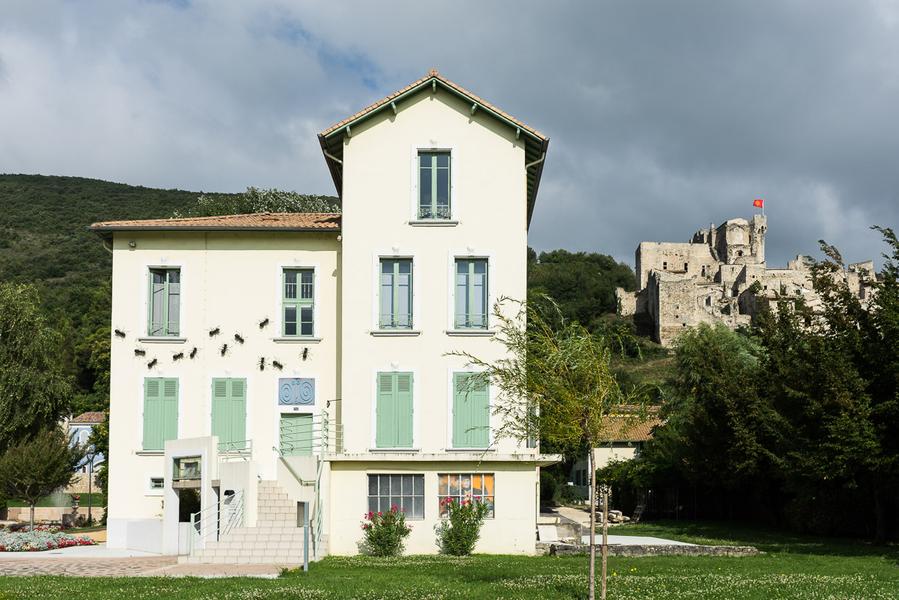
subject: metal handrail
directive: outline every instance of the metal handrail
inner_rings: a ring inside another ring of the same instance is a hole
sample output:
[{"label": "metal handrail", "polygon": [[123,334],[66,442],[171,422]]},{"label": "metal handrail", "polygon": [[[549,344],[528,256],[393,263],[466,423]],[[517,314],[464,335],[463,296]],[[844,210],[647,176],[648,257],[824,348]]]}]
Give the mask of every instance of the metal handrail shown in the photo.
[{"label": "metal handrail", "polygon": [[247,457],[252,455],[253,447],[253,440],[241,440],[239,441],[235,441],[219,442],[218,449],[219,454],[224,454],[238,456],[246,459]]},{"label": "metal handrail", "polygon": [[280,454],[284,456],[341,453],[343,448],[343,431],[342,424],[330,419],[326,411],[322,411],[319,415],[313,415],[312,420],[292,422],[288,420],[282,420],[279,426],[280,440]]},{"label": "metal handrail", "polygon": [[[203,548],[210,535],[210,527],[213,527],[214,540],[220,539],[222,535],[229,533],[233,528],[243,523],[244,513],[244,491],[240,490],[226,498],[220,503],[216,503],[190,515],[191,531],[189,550],[189,554],[193,554],[195,550]],[[227,508],[228,512],[226,519],[222,522],[220,508]]]}]

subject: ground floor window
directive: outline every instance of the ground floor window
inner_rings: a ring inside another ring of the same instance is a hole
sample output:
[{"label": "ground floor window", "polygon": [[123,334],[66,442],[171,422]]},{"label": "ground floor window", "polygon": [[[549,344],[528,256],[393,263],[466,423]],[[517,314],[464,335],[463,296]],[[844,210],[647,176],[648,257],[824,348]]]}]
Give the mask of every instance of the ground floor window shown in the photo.
[{"label": "ground floor window", "polygon": [[377,474],[368,476],[368,510],[372,512],[385,512],[390,510],[394,505],[404,512],[407,519],[424,519],[424,475]]},{"label": "ground floor window", "polygon": [[[488,507],[487,517],[492,519],[495,515],[494,502],[494,474],[439,474],[439,484],[438,488],[439,496],[438,501],[451,498],[461,503],[464,500],[468,500],[484,502]],[[445,505],[441,505],[441,517],[446,516],[446,510]]]}]

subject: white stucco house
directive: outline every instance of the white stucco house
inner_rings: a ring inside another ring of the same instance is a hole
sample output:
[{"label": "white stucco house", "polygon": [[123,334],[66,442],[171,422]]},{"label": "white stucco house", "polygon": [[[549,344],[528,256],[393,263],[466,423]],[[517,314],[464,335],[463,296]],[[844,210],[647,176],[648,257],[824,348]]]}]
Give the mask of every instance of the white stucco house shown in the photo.
[{"label": "white stucco house", "polygon": [[184,555],[187,562],[298,562],[308,532],[313,557],[358,553],[363,513],[401,506],[412,528],[407,553],[436,553],[434,527],[441,520],[441,497],[476,498],[490,506],[477,551],[526,554],[535,552],[540,467],[560,460],[531,446],[492,436],[498,425],[490,407],[496,392],[489,385],[462,393],[469,368],[449,352],[463,350],[488,359],[502,358],[505,349],[495,341],[491,308],[500,296],[525,299],[527,235],[549,139],[432,70],[424,77],[320,133],[321,151],[342,202],[342,214],[272,214],[95,223],[92,227],[113,253],[113,276],[108,545]]}]

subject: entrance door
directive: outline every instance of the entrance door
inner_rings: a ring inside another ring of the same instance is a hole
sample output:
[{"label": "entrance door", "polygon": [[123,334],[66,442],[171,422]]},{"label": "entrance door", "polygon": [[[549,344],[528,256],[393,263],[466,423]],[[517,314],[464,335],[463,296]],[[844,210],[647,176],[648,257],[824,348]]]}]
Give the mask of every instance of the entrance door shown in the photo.
[{"label": "entrance door", "polygon": [[217,378],[212,381],[212,434],[219,437],[219,450],[223,452],[241,450],[245,449],[246,433],[246,379]]},{"label": "entrance door", "polygon": [[305,456],[312,455],[313,443],[313,415],[302,413],[282,413],[280,419],[281,444],[282,452],[285,456]]}]

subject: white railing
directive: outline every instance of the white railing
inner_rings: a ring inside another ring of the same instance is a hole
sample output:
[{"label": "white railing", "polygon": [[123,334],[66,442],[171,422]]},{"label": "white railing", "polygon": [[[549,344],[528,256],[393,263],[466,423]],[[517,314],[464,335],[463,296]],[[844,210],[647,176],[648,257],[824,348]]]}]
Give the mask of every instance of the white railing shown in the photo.
[{"label": "white railing", "polygon": [[319,415],[313,415],[311,419],[282,419],[280,425],[280,446],[279,451],[282,456],[305,456],[343,453],[343,433],[342,424],[329,417],[326,411],[322,411]]},{"label": "white railing", "polygon": [[[309,419],[283,419],[280,428],[280,448],[274,449],[287,469],[300,484],[314,486],[314,498],[310,517],[310,525],[312,532],[313,556],[317,558],[320,550],[324,529],[322,490],[321,482],[325,456],[343,452],[343,425],[328,415],[327,410]],[[316,460],[316,475],[313,481],[302,479],[291,467],[286,458],[295,456],[314,456]]]},{"label": "white railing", "polygon": [[242,526],[244,521],[244,493],[242,489],[227,497],[221,501],[190,515],[191,528],[189,553],[193,554],[195,550],[205,547],[206,542],[218,540],[236,527]]},{"label": "white railing", "polygon": [[225,460],[235,458],[239,458],[247,461],[252,456],[253,448],[253,444],[252,440],[241,440],[237,441],[219,442],[218,450],[220,459]]}]

